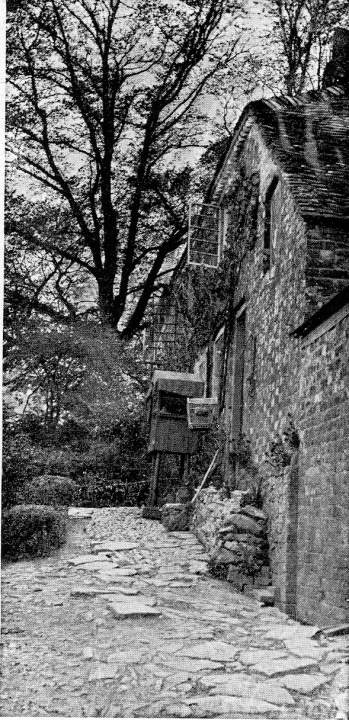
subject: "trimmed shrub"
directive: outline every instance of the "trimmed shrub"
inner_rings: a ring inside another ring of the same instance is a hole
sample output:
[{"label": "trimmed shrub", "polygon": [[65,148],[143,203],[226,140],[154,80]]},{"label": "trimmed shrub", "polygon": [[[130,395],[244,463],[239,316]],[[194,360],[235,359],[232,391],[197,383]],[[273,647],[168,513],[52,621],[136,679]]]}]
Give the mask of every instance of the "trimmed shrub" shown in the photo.
[{"label": "trimmed shrub", "polygon": [[2,557],[15,560],[28,556],[32,557],[48,555],[53,550],[64,544],[66,536],[67,522],[63,512],[49,506],[31,504],[33,505],[17,505],[3,512],[1,533],[2,543]]},{"label": "trimmed shrub", "polygon": [[56,506],[68,506],[74,504],[77,498],[79,489],[77,484],[70,478],[66,476],[50,475],[46,474],[35,478],[28,483],[25,488],[25,500],[29,503]]},{"label": "trimmed shrub", "polygon": [[3,430],[2,469],[2,507],[6,508],[25,501],[23,494],[25,485],[36,475],[40,474],[45,454],[43,449],[34,447],[28,435],[18,432],[8,427],[5,422]]}]

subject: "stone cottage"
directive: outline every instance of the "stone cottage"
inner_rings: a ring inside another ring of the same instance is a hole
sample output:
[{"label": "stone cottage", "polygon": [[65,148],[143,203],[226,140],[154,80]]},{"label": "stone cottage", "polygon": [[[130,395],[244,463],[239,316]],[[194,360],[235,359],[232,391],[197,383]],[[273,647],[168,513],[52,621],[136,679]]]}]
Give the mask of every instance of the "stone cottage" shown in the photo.
[{"label": "stone cottage", "polygon": [[[332,60],[325,72],[323,89],[294,97],[273,97],[248,104],[237,124],[230,146],[216,172],[207,195],[201,221],[193,220],[189,240],[189,265],[214,274],[225,261],[234,269],[228,305],[211,330],[210,340],[199,348],[194,368],[204,381],[207,396],[217,396],[227,438],[225,473],[230,473],[233,486],[242,489],[249,484],[252,467],[261,479],[262,493],[268,520],[270,562],[278,605],[296,619],[329,626],[347,619],[349,591],[348,582],[349,514],[348,491],[349,465],[349,127],[349,74],[348,31],[337,31]],[[174,285],[183,270],[183,263],[174,280]],[[248,446],[248,464],[242,460]]]}]

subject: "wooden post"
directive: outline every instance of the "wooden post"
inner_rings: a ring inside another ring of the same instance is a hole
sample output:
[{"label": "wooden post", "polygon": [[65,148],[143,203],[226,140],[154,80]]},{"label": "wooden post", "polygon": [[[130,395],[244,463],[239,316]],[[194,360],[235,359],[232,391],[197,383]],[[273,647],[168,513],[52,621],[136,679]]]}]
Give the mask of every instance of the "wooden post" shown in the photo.
[{"label": "wooden post", "polygon": [[160,452],[155,452],[153,456],[152,470],[152,474],[150,491],[149,506],[155,506],[157,501],[158,481],[159,472],[160,466]]},{"label": "wooden post", "polygon": [[181,454],[180,455],[180,460],[179,475],[179,479],[181,485],[183,482],[184,475],[185,471],[185,455]]},{"label": "wooden post", "polygon": [[184,470],[183,483],[187,489],[191,496],[190,487],[189,488],[190,483],[190,455],[188,454],[184,456],[185,460],[184,466]]}]

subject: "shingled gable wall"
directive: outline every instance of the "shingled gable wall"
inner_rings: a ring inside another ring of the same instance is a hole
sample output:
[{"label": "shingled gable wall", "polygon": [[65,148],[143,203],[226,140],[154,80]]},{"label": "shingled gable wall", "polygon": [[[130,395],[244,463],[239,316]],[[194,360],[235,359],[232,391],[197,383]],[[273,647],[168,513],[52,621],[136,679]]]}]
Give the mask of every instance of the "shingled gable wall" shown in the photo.
[{"label": "shingled gable wall", "polygon": [[[333,469],[325,475],[316,492],[314,486],[328,461],[316,455],[317,449],[307,441],[294,456],[290,467],[274,467],[264,461],[274,435],[282,432],[290,414],[301,438],[308,411],[300,389],[301,373],[311,373],[311,360],[305,365],[305,353],[301,340],[291,335],[293,329],[311,315],[315,308],[348,282],[349,274],[348,228],[343,221],[339,224],[301,217],[286,180],[273,161],[271,153],[265,146],[257,125],[253,124],[245,141],[239,162],[243,162],[247,172],[260,172],[260,208],[258,220],[258,240],[253,250],[246,256],[236,294],[236,308],[246,303],[246,330],[243,399],[243,432],[250,439],[254,464],[264,476],[264,507],[269,517],[270,562],[279,606],[290,614],[302,620],[327,624],[343,619],[345,600],[343,554],[337,552],[337,540],[348,532],[347,520],[338,510],[345,491],[343,486],[344,470],[338,476],[336,456],[332,454]],[[272,259],[270,272],[263,274],[264,197],[275,174],[280,178],[274,196],[277,221],[272,242]],[[230,351],[225,402],[225,416],[228,423],[232,415],[233,346]],[[328,423],[324,415],[324,424],[317,426],[318,449],[328,442]],[[320,359],[317,355],[317,370],[324,383],[329,371],[325,349]],[[308,409],[314,404],[313,387],[310,383],[307,392]],[[243,489],[247,479],[244,470],[240,475],[239,487]],[[346,364],[345,356],[339,353],[336,362]],[[331,382],[328,387],[329,397],[331,393]],[[336,523],[331,523],[336,512]]]}]

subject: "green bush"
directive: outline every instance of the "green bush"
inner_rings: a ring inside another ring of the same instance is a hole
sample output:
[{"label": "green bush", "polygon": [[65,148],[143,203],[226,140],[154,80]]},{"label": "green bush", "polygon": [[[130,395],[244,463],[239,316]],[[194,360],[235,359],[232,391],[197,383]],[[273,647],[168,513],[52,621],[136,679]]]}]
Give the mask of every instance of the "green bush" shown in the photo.
[{"label": "green bush", "polygon": [[65,514],[61,511],[49,506],[31,504],[33,505],[17,505],[3,512],[1,533],[2,545],[2,557],[15,560],[28,556],[32,557],[48,555],[53,550],[61,546],[65,542],[67,524]]},{"label": "green bush", "polygon": [[41,447],[34,446],[29,436],[15,428],[9,428],[4,422],[3,435],[2,464],[2,507],[6,508],[17,503],[23,502],[24,498],[23,493],[24,487],[33,477],[41,472],[45,461],[45,455],[47,455]]},{"label": "green bush", "polygon": [[[140,505],[146,500],[149,490],[150,460],[146,453],[148,431],[140,418],[133,417],[91,430],[87,439],[79,426],[76,438],[73,423],[65,423],[59,430],[59,440],[46,443],[23,431],[22,422],[4,428],[2,500],[4,509],[18,503],[61,504],[72,504],[100,506],[129,505]],[[63,491],[69,478],[76,483],[74,487],[76,494],[61,498],[61,486],[53,491],[51,481],[40,480],[52,476],[63,476]],[[70,431],[70,443],[63,444],[63,438],[66,442]]]},{"label": "green bush", "polygon": [[36,504],[58,506],[68,506],[74,504],[78,497],[78,485],[70,478],[66,476],[61,476],[45,474],[30,481],[25,487],[25,498],[26,502]]}]

